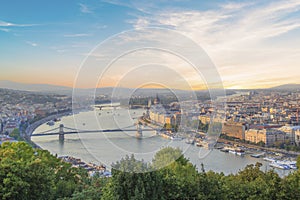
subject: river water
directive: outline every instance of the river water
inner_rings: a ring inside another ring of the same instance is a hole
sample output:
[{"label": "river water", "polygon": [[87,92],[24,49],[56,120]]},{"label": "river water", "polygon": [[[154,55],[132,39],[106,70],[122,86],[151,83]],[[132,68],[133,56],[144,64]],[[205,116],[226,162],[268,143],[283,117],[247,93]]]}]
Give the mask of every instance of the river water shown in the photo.
[{"label": "river water", "polygon": [[[64,142],[59,142],[58,135],[48,136],[32,137],[32,140],[41,147],[48,150],[53,154],[74,156],[80,158],[86,162],[92,162],[98,164],[102,163],[109,167],[113,163],[118,161],[126,155],[134,154],[137,159],[143,159],[147,162],[150,162],[157,151],[166,146],[179,147],[184,153],[185,157],[189,158],[192,163],[200,170],[202,162],[206,171],[211,170],[218,172],[222,172],[226,174],[235,173],[242,169],[249,164],[254,164],[260,161],[263,165],[261,169],[266,170],[270,169],[268,163],[259,158],[252,158],[250,155],[240,156],[222,152],[216,149],[209,151],[205,149],[188,144],[183,140],[179,141],[174,141],[157,136],[154,131],[143,131],[143,139],[138,139],[135,137],[136,131],[122,131],[124,132],[92,133],[66,134]],[[64,124],[65,127],[74,128],[81,130],[90,130],[111,129],[120,128],[126,130],[135,128],[134,124],[139,116],[141,116],[145,110],[130,110],[122,108],[114,109],[104,109],[98,110],[83,112],[70,116],[63,117],[60,122],[56,122],[54,126],[49,126],[46,124],[39,126],[33,133],[40,133],[44,131],[59,127],[60,124]],[[290,171],[275,169],[281,176],[287,175]]]}]

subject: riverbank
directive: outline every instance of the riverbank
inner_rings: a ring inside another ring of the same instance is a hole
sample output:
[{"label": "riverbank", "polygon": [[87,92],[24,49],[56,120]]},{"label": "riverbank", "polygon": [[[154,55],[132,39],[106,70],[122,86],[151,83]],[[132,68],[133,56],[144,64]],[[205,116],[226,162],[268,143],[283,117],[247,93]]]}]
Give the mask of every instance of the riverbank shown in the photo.
[{"label": "riverbank", "polygon": [[[101,164],[102,165],[97,165],[91,162],[87,163],[83,161],[79,158],[76,158],[70,155],[66,155],[64,156],[59,156],[60,159],[65,162],[72,164],[73,167],[81,168],[86,169],[90,176],[95,176],[93,175],[98,174],[103,177],[110,177],[112,173],[108,170],[107,170],[105,165]],[[42,149],[40,146],[31,140],[31,136],[34,131],[40,126],[52,120],[63,117],[71,115],[70,111],[62,113],[58,114],[50,115],[35,122],[29,125],[26,129],[24,134],[24,138],[26,142],[30,144],[33,148],[37,148]]]},{"label": "riverbank", "polygon": [[60,156],[57,158],[59,158],[63,161],[72,164],[72,167],[81,168],[85,169],[86,170],[90,176],[94,176],[94,175],[98,174],[103,177],[111,177],[111,172],[107,170],[105,165],[101,164],[102,165],[97,165],[91,162],[87,163],[78,158],[77,158],[70,156]]},{"label": "riverbank", "polygon": [[[222,138],[218,138],[216,146],[216,148],[220,147],[220,145],[225,144],[228,146],[229,145],[234,147],[235,146],[243,147],[256,151],[261,151],[266,152],[270,154],[274,153],[283,154],[287,157],[295,157],[300,156],[300,152],[290,151],[289,151],[282,149],[273,148],[267,147],[263,147],[256,145],[245,143],[237,141],[230,140]],[[151,121],[147,119],[147,120],[142,117],[140,117],[138,121],[145,125],[146,125],[154,129],[161,129],[161,126],[156,125],[152,123],[151,122]],[[202,139],[200,138],[194,138],[193,141],[193,143],[201,143],[201,141],[197,141]],[[189,137],[185,134],[181,134],[179,135],[183,138],[181,139],[189,139]],[[162,137],[164,136],[162,133]],[[170,138],[172,137],[168,137],[166,138]]]},{"label": "riverbank", "polygon": [[236,141],[229,140],[227,139],[219,138],[218,141],[219,144],[226,144],[234,146],[238,146],[245,147],[250,149],[254,149],[267,152],[270,152],[284,154],[290,156],[299,156],[300,154],[300,152],[288,151],[287,151],[283,149],[271,148],[267,147],[263,147],[256,145],[244,143]]},{"label": "riverbank", "polygon": [[25,128],[25,133],[22,133],[22,135],[26,142],[27,142],[32,146],[35,148],[41,148],[40,146],[35,143],[31,140],[31,136],[35,129],[42,125],[43,124],[47,123],[47,122],[52,120],[56,118],[60,118],[64,116],[66,116],[70,114],[70,111],[69,111],[61,113],[50,115],[46,117],[34,122],[34,123],[28,125],[26,129]]}]

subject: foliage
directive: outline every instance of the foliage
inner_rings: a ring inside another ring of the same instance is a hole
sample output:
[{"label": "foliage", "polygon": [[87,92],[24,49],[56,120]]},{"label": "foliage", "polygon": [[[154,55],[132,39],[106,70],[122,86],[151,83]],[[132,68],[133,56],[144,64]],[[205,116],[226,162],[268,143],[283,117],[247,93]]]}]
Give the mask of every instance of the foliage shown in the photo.
[{"label": "foliage", "polygon": [[14,129],[9,135],[9,136],[14,138],[19,141],[23,141],[24,139],[21,137],[19,129],[15,128],[17,129]]},{"label": "foliage", "polygon": [[56,199],[71,196],[75,190],[80,190],[82,182],[88,175],[79,169],[70,167],[71,165],[63,162],[59,159],[53,156],[47,151],[38,149],[34,149],[24,142],[20,142],[10,143],[6,142],[1,145],[0,150],[0,199]]},{"label": "foliage", "polygon": [[162,186],[161,191],[162,189],[161,197],[164,199],[175,199],[192,198],[196,198],[197,196],[198,185],[197,182],[198,173],[195,167],[184,157],[179,149],[175,149],[168,147],[159,151],[155,156],[153,160],[153,167],[158,170],[156,171],[162,179]]},{"label": "foliage", "polygon": [[[285,177],[281,178],[273,171],[260,171],[262,164],[249,165],[244,169],[235,174],[226,175],[210,171],[205,172],[204,167],[200,173],[182,154],[181,150],[168,147],[160,150],[154,157],[152,163],[137,160],[134,156],[127,156],[118,162],[112,165],[112,178],[104,178],[97,175],[92,177],[88,177],[86,172],[76,168],[72,168],[70,164],[65,163],[53,156],[47,151],[38,149],[34,149],[23,142],[16,143],[3,143],[0,149],[0,199],[60,199],[81,200],[88,199],[92,200],[103,199],[126,199],[221,199],[228,200],[275,199],[300,199],[300,170],[294,172]],[[300,166],[300,156],[297,161],[298,169]]]},{"label": "foliage", "polygon": [[151,171],[151,167],[142,161],[136,160],[133,155],[131,157],[127,156],[119,162],[113,165],[112,173],[112,177],[110,181],[103,190],[103,194],[102,199],[120,199],[124,200],[129,199],[134,199],[138,200],[143,199],[160,199],[162,185],[161,184],[161,179],[156,171]]}]

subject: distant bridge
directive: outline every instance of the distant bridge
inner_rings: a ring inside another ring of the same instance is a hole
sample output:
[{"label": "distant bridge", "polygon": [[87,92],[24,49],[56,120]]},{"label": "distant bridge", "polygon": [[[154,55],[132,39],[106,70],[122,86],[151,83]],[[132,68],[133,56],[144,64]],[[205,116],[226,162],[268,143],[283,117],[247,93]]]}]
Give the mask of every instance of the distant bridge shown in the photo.
[{"label": "distant bridge", "polygon": [[[80,130],[72,128],[64,127],[64,125],[63,124],[59,124],[61,125],[57,128],[56,128],[42,132],[33,134],[31,134],[31,137],[42,136],[59,135],[59,140],[62,141],[64,140],[64,135],[69,134],[88,133],[94,133],[98,132],[102,133],[113,132],[135,131],[136,132],[136,136],[137,138],[141,138],[142,136],[142,132],[145,131],[157,131],[156,129],[150,128],[142,129],[140,124],[137,124],[137,128],[132,129],[134,128],[128,129],[128,128],[133,126],[124,127],[123,129],[111,129],[93,130]],[[67,131],[64,130],[66,129]]]},{"label": "distant bridge", "polygon": [[95,108],[99,108],[99,110],[103,110],[101,109],[107,107],[116,108],[121,106],[119,105],[94,105]]}]

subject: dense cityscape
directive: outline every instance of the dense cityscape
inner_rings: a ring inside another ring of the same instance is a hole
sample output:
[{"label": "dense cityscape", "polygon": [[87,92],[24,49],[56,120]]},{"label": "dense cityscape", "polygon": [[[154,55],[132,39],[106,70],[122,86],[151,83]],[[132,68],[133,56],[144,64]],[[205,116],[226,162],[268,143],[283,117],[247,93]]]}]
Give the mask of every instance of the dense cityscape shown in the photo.
[{"label": "dense cityscape", "polygon": [[[280,154],[287,158],[286,155],[293,155],[293,151],[298,151],[299,139],[298,112],[297,102],[299,98],[299,92],[289,92],[268,90],[260,91],[238,91],[231,96],[218,98],[226,108],[225,115],[213,114],[219,110],[214,106],[213,101],[183,102],[187,108],[186,112],[182,112],[179,102],[173,102],[166,104],[161,104],[161,100],[167,102],[163,94],[152,97],[140,97],[149,99],[144,107],[146,113],[139,119],[151,126],[160,127],[160,135],[169,139],[184,139],[190,143],[205,148],[204,141],[211,123],[222,123],[221,119],[211,116],[226,116],[220,134],[220,142],[214,147],[226,152],[226,147],[230,151],[234,148],[249,144],[257,146],[253,148],[259,149],[263,147],[267,149],[264,154],[256,154],[272,160],[270,156],[274,149],[285,149],[287,153]],[[103,165],[98,166],[92,163],[85,163],[81,159],[70,156],[63,156],[56,158],[69,165],[65,166],[79,170],[87,170],[80,172],[75,170],[73,175],[69,175],[68,181],[73,180],[72,176],[78,173],[87,173],[86,177],[81,178],[88,182],[85,186],[78,182],[69,188],[60,192],[56,190],[51,198],[65,197],[82,198],[77,196],[86,195],[92,199],[99,199],[99,192],[103,193],[102,199],[113,199],[117,193],[124,199],[135,196],[142,200],[144,195],[156,199],[190,197],[203,199],[203,195],[212,195],[208,199],[220,198],[224,199],[241,198],[240,194],[235,193],[229,194],[225,188],[227,183],[207,183],[211,188],[220,187],[217,193],[210,193],[211,189],[200,190],[204,181],[213,181],[213,179],[231,179],[221,174],[212,174],[201,169],[197,169],[181,156],[180,150],[169,148],[157,153],[153,161],[153,166],[148,166],[132,157],[128,157],[114,164],[111,172]],[[22,136],[23,127],[44,119],[55,119],[59,113],[69,114],[71,110],[71,97],[62,95],[38,93],[1,89],[1,141],[4,145],[0,152],[5,153],[7,148],[15,148],[13,143],[18,144],[17,140],[23,140],[32,143]],[[263,189],[257,188],[251,192],[243,195],[250,195],[255,191],[263,196],[274,199],[283,199],[298,198],[298,193],[289,193],[286,184],[298,175],[298,170],[282,179],[273,171],[260,171],[260,162],[255,165],[248,166],[235,175],[234,182],[243,180],[247,173],[254,173],[252,184],[263,179],[271,190],[273,182],[268,181],[268,176],[277,179],[277,186],[281,192],[271,193],[262,193]],[[164,157],[169,154],[176,159],[175,163],[157,170],[157,174],[138,176],[139,181],[144,184],[150,184],[151,190],[145,191],[138,185],[131,181],[132,177],[128,178],[124,188],[132,187],[140,193],[126,193],[116,190],[123,173],[129,173],[117,171],[130,163],[139,167],[133,169],[147,172],[151,168],[167,162]],[[191,180],[178,187],[176,193],[164,192],[167,188],[162,185],[158,188],[148,181],[161,177],[164,184],[176,184],[181,179],[186,181],[186,177],[177,174],[174,180],[167,180],[164,173],[182,173],[174,171],[173,164],[195,171],[184,175],[189,177],[196,173],[198,178],[203,179],[199,184]],[[10,194],[3,193],[2,198],[18,198],[23,193]],[[273,167],[278,168],[288,164],[273,160],[268,161],[278,164]],[[295,162],[289,161],[289,166],[296,168],[296,157],[291,156]],[[186,119],[189,123],[181,127],[182,119]],[[157,195],[154,190],[163,192],[166,196]],[[185,188],[193,186],[188,193],[184,192]],[[20,137],[14,138],[16,131],[21,133]],[[114,187],[110,186],[109,181],[113,181]],[[232,146],[232,144],[237,141],[239,145]],[[23,145],[17,148],[30,148]],[[9,145],[5,141],[14,142]],[[134,109],[141,109],[131,105]],[[202,176],[208,176],[205,180]],[[65,182],[66,186],[71,182]],[[2,159],[3,163],[8,161]],[[225,114],[222,108],[221,113]],[[107,191],[113,192],[113,195]]]},{"label": "dense cityscape", "polygon": [[0,200],[197,200],[300,200],[300,83],[299,79],[300,51],[300,0],[237,0],[219,0],[215,1],[185,0],[166,1],[162,0],[99,0],[95,1],[75,0],[69,1],[1,0],[0,17]]}]

